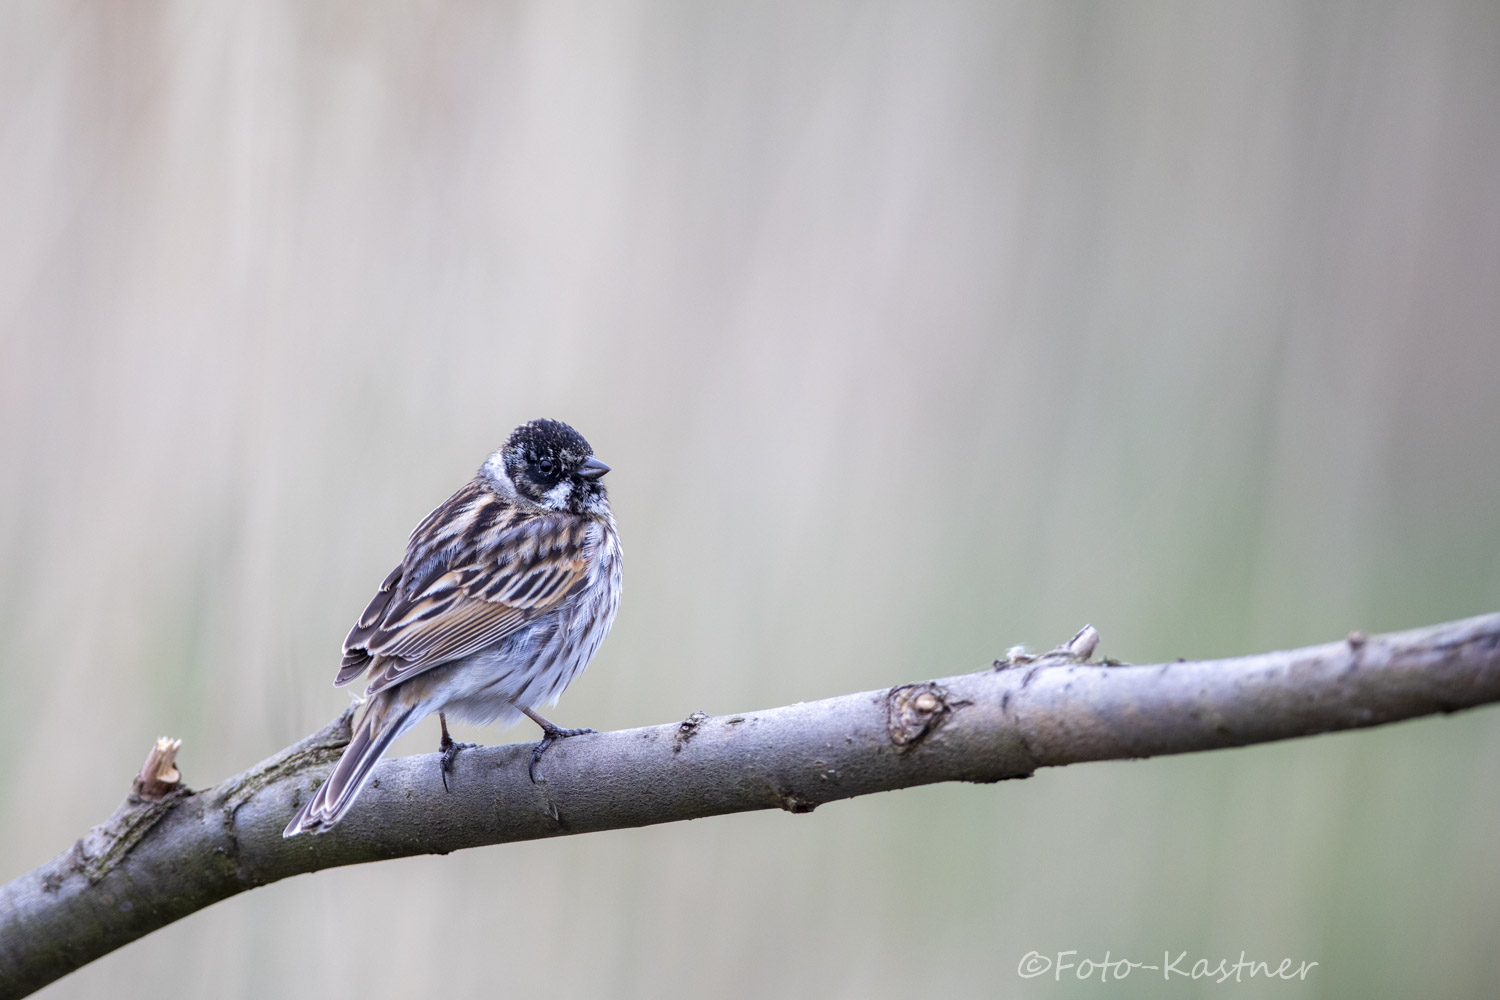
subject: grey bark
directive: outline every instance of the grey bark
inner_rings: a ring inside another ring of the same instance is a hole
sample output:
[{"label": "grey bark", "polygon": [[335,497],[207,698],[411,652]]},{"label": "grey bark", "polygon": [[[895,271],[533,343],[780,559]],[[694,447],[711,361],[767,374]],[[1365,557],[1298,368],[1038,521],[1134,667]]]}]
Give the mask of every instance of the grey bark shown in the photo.
[{"label": "grey bark", "polygon": [[[283,839],[280,832],[301,801],[316,789],[349,737],[350,711],[321,731],[233,778],[196,793],[180,787],[156,801],[132,792],[112,818],[50,862],[0,888],[0,998],[21,997],[132,940],[228,896],[296,874],[388,858],[772,808],[804,813],[827,801],[940,781],[992,782],[1029,776],[1040,767],[1231,747],[1384,723],[1500,701],[1500,613],[1418,630],[1235,659],[1137,666],[1078,663],[1061,653],[970,674],[771,709],[567,739],[547,752],[536,785],[526,777],[531,744],[480,748],[461,753],[445,792],[435,754],[384,761],[349,817],[331,833]],[[1076,658],[1087,659],[1093,644],[1083,632],[1071,647]]]}]

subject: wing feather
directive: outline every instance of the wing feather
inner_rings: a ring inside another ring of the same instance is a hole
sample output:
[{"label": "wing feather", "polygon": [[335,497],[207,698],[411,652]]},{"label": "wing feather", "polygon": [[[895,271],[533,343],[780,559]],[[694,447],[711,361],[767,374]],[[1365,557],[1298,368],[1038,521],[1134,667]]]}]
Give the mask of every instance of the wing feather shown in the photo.
[{"label": "wing feather", "polygon": [[367,693],[373,694],[432,667],[473,654],[499,642],[526,623],[548,612],[586,581],[588,530],[579,530],[570,516],[523,512],[474,483],[437,508],[412,534],[404,561],[387,578],[345,641],[345,656],[336,683],[347,683],[372,666],[376,671]]}]

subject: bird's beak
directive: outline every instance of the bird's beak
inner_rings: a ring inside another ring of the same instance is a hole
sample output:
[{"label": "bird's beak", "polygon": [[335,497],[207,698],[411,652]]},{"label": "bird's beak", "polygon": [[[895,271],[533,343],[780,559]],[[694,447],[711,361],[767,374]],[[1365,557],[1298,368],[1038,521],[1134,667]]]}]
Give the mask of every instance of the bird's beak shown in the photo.
[{"label": "bird's beak", "polygon": [[578,469],[578,475],[591,480],[596,480],[611,471],[611,467],[591,455]]}]

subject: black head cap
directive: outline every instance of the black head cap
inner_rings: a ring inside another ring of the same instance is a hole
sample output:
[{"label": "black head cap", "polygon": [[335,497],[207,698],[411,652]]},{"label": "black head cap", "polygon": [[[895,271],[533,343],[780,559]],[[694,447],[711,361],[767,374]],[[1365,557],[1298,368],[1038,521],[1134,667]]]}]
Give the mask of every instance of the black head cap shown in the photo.
[{"label": "black head cap", "polygon": [[506,443],[505,449],[507,453],[518,451],[531,458],[549,455],[557,459],[567,456],[581,462],[593,453],[590,445],[574,428],[563,422],[545,418],[530,421],[516,428]]}]

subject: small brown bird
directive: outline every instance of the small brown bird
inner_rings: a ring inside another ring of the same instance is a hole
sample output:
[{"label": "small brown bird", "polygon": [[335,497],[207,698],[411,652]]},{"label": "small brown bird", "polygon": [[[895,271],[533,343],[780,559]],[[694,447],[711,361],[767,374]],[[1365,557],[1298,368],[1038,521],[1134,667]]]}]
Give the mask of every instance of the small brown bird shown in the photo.
[{"label": "small brown bird", "polygon": [[372,677],[351,741],[328,779],[285,828],[284,836],[327,831],[344,817],[390,744],[428,714],[440,712],[444,775],[459,745],[448,736],[445,713],[476,723],[515,722],[523,714],[542,726],[543,737],[532,757],[532,778],[539,755],[556,739],[593,731],[561,729],[533,711],[534,706],[553,704],[596,654],[618,611],[622,576],[620,543],[601,476],[610,471],[580,434],[565,423],[543,419],[523,424],[481,467],[473,480],[432,512],[412,531],[403,561],[390,573],[344,642],[344,660],[333,683],[344,686],[368,671]]}]

